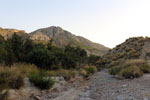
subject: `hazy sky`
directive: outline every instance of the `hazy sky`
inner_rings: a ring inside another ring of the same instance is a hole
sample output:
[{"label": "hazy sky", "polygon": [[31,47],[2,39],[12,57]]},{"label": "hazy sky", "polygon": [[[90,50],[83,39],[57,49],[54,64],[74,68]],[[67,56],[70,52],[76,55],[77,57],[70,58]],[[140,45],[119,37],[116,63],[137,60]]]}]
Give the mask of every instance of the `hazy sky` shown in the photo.
[{"label": "hazy sky", "polygon": [[70,31],[74,34],[82,36],[87,38],[95,42],[100,43],[104,45],[109,47],[113,47],[118,44],[119,44],[124,41],[128,38],[134,36],[150,36],[150,0],[0,0],[0,27],[7,28],[15,28],[25,30],[29,32],[33,31],[39,28],[47,27],[52,26],[59,26],[66,30]]}]

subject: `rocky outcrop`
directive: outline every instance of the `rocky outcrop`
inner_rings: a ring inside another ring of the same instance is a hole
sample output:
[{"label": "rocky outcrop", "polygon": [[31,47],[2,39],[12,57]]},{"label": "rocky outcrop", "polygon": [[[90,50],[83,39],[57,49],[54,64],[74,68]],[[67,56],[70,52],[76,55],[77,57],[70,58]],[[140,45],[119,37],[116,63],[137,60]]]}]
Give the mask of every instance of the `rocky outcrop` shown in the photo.
[{"label": "rocky outcrop", "polygon": [[27,38],[28,36],[28,35],[24,30],[10,29],[6,29],[0,28],[0,35],[1,35],[6,39],[11,38],[14,33],[15,33],[20,36],[24,38]]}]

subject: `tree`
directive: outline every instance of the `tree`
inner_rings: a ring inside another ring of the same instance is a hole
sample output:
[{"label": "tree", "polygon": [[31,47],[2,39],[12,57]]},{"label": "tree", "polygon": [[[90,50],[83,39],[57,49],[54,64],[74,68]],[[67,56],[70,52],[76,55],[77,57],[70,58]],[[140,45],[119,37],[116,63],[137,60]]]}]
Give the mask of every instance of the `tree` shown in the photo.
[{"label": "tree", "polygon": [[23,42],[22,38],[15,33],[14,33],[12,37],[13,38],[8,39],[9,44],[10,44],[16,58],[17,63],[18,62],[23,60]]},{"label": "tree", "polygon": [[98,60],[100,60],[101,57],[99,56],[94,55],[90,55],[88,58],[88,64],[92,65],[96,65]]},{"label": "tree", "polygon": [[3,36],[0,35],[0,63],[4,63],[5,60],[7,55],[6,45],[6,41],[5,41]]},{"label": "tree", "polygon": [[16,58],[11,46],[8,41],[6,45],[7,55],[5,60],[5,64],[9,66],[13,65],[16,60]]},{"label": "tree", "polygon": [[40,68],[45,69],[53,69],[52,65],[54,64],[56,60],[52,53],[51,53],[46,49],[34,49],[33,51],[28,54],[28,62],[31,63],[35,64],[36,65]]}]

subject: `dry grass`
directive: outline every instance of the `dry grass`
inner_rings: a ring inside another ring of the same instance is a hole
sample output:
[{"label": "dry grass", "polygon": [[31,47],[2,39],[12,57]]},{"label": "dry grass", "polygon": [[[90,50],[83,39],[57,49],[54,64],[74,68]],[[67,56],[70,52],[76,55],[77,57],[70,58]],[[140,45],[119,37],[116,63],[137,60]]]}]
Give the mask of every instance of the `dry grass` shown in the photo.
[{"label": "dry grass", "polygon": [[129,59],[131,60],[127,60],[123,65],[125,67],[127,66],[138,65],[136,66],[146,64],[146,61],[143,59]]},{"label": "dry grass", "polygon": [[33,71],[37,71],[38,69],[37,70],[36,66],[28,64],[14,64],[14,65],[10,67],[1,65],[0,68],[0,93],[3,89],[7,89],[11,88],[14,89],[18,89],[24,85],[23,80],[25,76],[26,78],[29,74],[30,73]]},{"label": "dry grass", "polygon": [[57,77],[61,76],[65,78],[65,80],[69,81],[71,78],[75,78],[79,73],[77,72],[79,71],[73,70],[60,69],[58,70],[52,71],[48,71],[48,72],[50,76],[55,76],[53,77],[59,76]]}]

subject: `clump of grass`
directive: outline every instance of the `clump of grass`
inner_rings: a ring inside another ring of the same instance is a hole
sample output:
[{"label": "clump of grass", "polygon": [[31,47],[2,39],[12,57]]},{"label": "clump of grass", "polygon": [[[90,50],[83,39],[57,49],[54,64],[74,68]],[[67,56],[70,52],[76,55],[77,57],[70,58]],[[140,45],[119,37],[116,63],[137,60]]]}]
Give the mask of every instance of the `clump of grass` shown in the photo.
[{"label": "clump of grass", "polygon": [[92,74],[96,72],[97,70],[98,69],[94,66],[86,66],[85,69],[86,70],[88,74]]},{"label": "clump of grass", "polygon": [[34,71],[37,72],[38,70],[38,68],[33,64],[19,63],[17,63],[11,66],[13,68],[17,68],[20,72],[22,75],[27,76],[32,72]]},{"label": "clump of grass", "polygon": [[83,78],[85,78],[89,77],[89,75],[85,69],[80,69],[79,73],[82,77],[83,75]]},{"label": "clump of grass", "polygon": [[132,78],[141,77],[139,76],[143,75],[143,73],[140,69],[140,68],[135,65],[133,66],[132,66],[125,68],[120,71],[120,75],[125,78]]},{"label": "clump of grass", "polygon": [[0,94],[0,100],[8,100],[8,95],[9,97],[8,91],[4,91],[6,92]]},{"label": "clump of grass", "polygon": [[35,72],[39,70],[36,68],[36,66],[29,64],[24,64],[18,63],[20,64],[15,64],[9,67],[2,65],[0,67],[0,92],[5,89],[17,89],[21,88],[24,84],[24,80],[23,82],[24,77],[28,77],[27,76],[31,71],[35,71]]},{"label": "clump of grass", "polygon": [[148,64],[144,64],[140,66],[139,67],[142,72],[143,70],[143,73],[150,73],[150,66]]},{"label": "clump of grass", "polygon": [[127,60],[123,65],[123,67],[126,67],[135,65],[139,66],[140,65],[147,64],[145,60],[143,59],[129,59],[131,60]]},{"label": "clump of grass", "polygon": [[41,89],[50,89],[54,84],[55,83],[54,80],[53,80],[49,77],[47,72],[45,71],[40,71],[38,72],[34,72],[30,73],[29,78],[30,81],[36,86]]},{"label": "clump of grass", "polygon": [[109,72],[111,75],[115,75],[119,73],[120,72],[122,68],[120,66],[116,66],[112,68],[109,70]]},{"label": "clump of grass", "polygon": [[62,76],[62,78],[63,76],[65,80],[68,81],[73,78],[74,78],[78,75],[78,71],[74,70],[70,69],[72,70],[60,69],[58,70],[48,71],[49,76],[58,77]]},{"label": "clump of grass", "polygon": [[127,60],[126,62],[119,66],[113,67],[109,70],[109,73],[112,75],[120,75],[125,78],[131,78],[140,77],[140,76],[144,74],[142,73],[150,73],[150,67],[145,60],[141,59],[130,59],[132,60]]},{"label": "clump of grass", "polygon": [[10,68],[6,67],[0,67],[0,91],[2,91],[4,89],[10,88],[14,89],[18,89],[22,87],[24,85],[23,82],[23,78],[24,78],[17,68],[13,67]]}]

